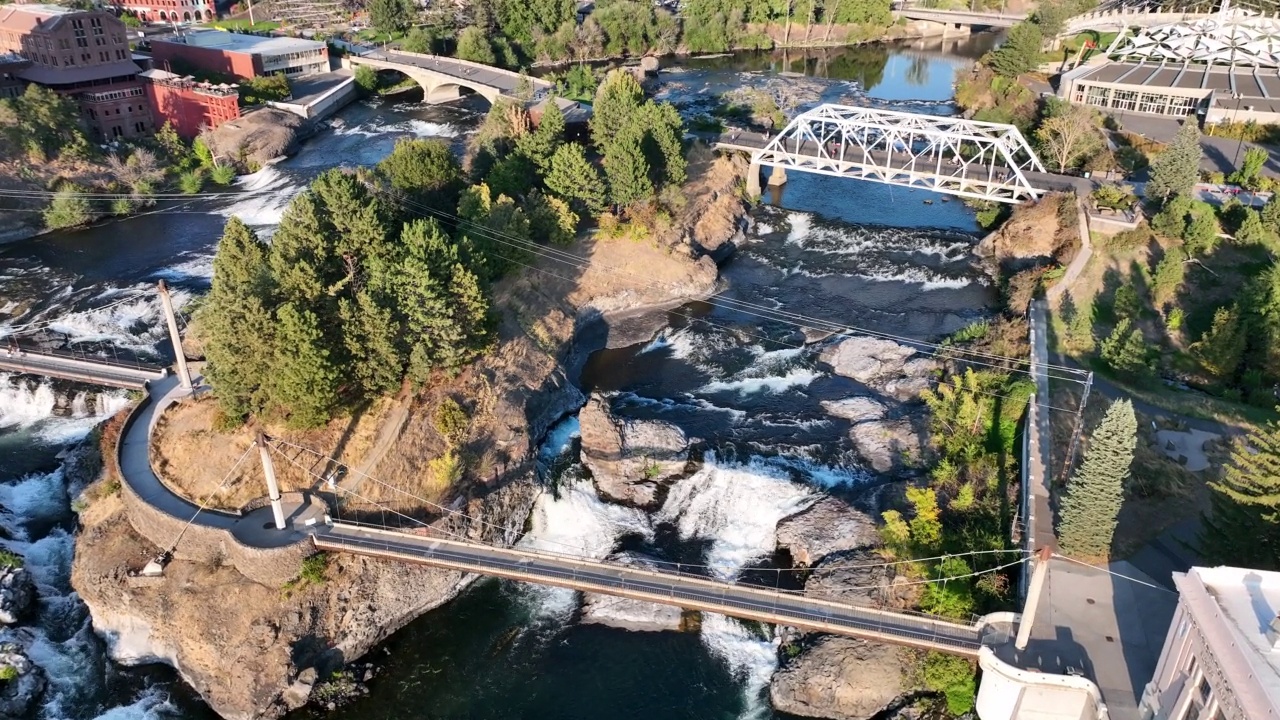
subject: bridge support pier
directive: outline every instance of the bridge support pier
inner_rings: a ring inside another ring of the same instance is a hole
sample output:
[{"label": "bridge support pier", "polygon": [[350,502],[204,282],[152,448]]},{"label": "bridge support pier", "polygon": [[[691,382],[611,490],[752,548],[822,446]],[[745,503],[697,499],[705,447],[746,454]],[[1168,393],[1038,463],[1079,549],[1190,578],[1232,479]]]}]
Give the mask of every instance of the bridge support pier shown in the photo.
[{"label": "bridge support pier", "polygon": [[783,185],[787,182],[787,176],[784,168],[775,166],[771,169],[771,173],[769,177],[768,184],[771,187],[775,187]]},{"label": "bridge support pier", "polygon": [[762,169],[761,164],[753,159],[750,163],[747,175],[747,192],[749,197],[756,198],[762,196],[762,189],[760,180]]},{"label": "bridge support pier", "polygon": [[257,435],[256,443],[259,449],[264,472],[266,479],[273,516],[276,529],[281,530],[285,529],[285,521],[282,504],[282,499],[266,439],[260,430]]},{"label": "bridge support pier", "polygon": [[1049,548],[1041,548],[1035,561],[1033,573],[1025,604],[1019,622],[1017,635],[1015,641],[1015,648],[1020,651],[1025,649],[1028,643],[1040,599],[1047,576],[1051,553]]},{"label": "bridge support pier", "polygon": [[189,373],[173,306],[170,294],[164,281],[160,280],[158,284],[158,290],[160,297],[177,363],[179,379],[183,389],[190,390],[192,386],[192,381]]}]

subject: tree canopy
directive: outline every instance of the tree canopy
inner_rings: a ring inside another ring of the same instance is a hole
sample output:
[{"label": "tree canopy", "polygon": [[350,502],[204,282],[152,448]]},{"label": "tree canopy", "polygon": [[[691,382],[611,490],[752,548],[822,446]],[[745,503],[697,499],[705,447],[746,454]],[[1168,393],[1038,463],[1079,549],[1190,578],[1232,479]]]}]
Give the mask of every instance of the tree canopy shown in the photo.
[{"label": "tree canopy", "polygon": [[1124,399],[1113,403],[1091,436],[1082,463],[1072,477],[1062,501],[1059,534],[1063,550],[1072,555],[1088,558],[1108,558],[1137,441],[1137,423],[1131,401]]},{"label": "tree canopy", "polygon": [[1163,200],[1173,196],[1186,194],[1190,192],[1198,180],[1202,151],[1200,144],[1200,133],[1195,117],[1186,120],[1170,145],[1153,160],[1150,167],[1150,179],[1145,188],[1145,194],[1151,198]]}]

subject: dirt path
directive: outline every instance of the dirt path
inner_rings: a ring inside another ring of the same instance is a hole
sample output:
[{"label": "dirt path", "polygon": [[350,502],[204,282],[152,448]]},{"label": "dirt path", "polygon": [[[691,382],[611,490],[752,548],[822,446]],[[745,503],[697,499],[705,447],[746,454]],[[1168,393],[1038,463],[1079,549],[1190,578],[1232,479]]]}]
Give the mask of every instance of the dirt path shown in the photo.
[{"label": "dirt path", "polygon": [[413,397],[412,393],[404,393],[397,399],[396,404],[387,414],[379,431],[373,446],[366,454],[359,466],[344,481],[348,489],[353,490],[357,489],[362,479],[373,474],[374,469],[398,439],[408,419]]}]

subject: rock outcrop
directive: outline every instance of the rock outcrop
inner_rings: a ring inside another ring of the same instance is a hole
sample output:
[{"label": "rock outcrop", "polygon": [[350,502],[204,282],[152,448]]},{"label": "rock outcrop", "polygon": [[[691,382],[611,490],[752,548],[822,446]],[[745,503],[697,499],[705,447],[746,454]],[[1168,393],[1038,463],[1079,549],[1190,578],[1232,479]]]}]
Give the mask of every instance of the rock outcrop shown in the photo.
[{"label": "rock outcrop", "polygon": [[852,397],[837,401],[824,401],[820,404],[828,414],[855,422],[880,419],[888,412],[884,404],[868,397]]},{"label": "rock outcrop", "polygon": [[779,522],[776,529],[777,547],[788,551],[796,565],[813,566],[829,554],[879,544],[879,535],[874,519],[840,499],[826,497],[806,509]]},{"label": "rock outcrop", "polygon": [[40,706],[39,701],[47,685],[47,679],[42,669],[31,661],[19,644],[11,642],[0,643],[0,670],[13,675],[12,679],[0,681],[0,718],[12,718],[35,717]]},{"label": "rock outcrop", "polygon": [[0,567],[0,624],[11,625],[21,621],[30,611],[36,597],[36,589],[31,573],[24,568],[18,567]]},{"label": "rock outcrop", "polygon": [[908,691],[904,656],[901,650],[894,646],[835,636],[821,636],[776,672],[770,685],[770,698],[775,709],[792,715],[840,720],[866,720],[891,707]]},{"label": "rock outcrop", "polygon": [[[680,608],[594,593],[584,593],[581,617],[581,622],[588,624],[598,624],[633,631],[676,631],[682,629],[684,613]],[[620,553],[609,558],[609,562],[636,567],[656,567],[651,558],[631,553]]]},{"label": "rock outcrop", "polygon": [[897,420],[870,420],[854,424],[849,432],[850,439],[861,456],[876,472],[889,472],[918,464],[924,449],[924,442],[920,433],[914,428],[911,420],[906,418]]},{"label": "rock outcrop", "polygon": [[684,473],[688,460],[689,440],[679,427],[663,421],[620,418],[612,415],[607,397],[593,396],[579,414],[583,462],[591,472],[598,491],[604,499],[652,510],[661,504],[665,487],[670,481]]},{"label": "rock outcrop", "polygon": [[936,361],[926,358],[912,358],[917,353],[915,349],[886,339],[862,336],[844,338],[823,350],[820,358],[830,365],[835,373],[855,380],[900,401],[914,400],[921,390],[927,387],[933,376],[940,366]]}]

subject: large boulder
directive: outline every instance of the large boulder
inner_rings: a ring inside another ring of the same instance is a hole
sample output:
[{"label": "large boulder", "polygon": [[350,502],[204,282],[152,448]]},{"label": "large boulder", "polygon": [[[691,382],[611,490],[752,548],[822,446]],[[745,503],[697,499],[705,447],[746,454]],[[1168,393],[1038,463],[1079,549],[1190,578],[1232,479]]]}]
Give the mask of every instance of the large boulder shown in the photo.
[{"label": "large boulder", "polygon": [[[584,593],[581,617],[581,622],[588,624],[598,624],[633,631],[677,631],[682,629],[684,612],[681,608],[595,593]],[[653,559],[632,553],[621,553],[609,558],[609,562],[633,567],[656,568],[657,564]]]},{"label": "large boulder", "polygon": [[884,404],[871,398],[865,397],[851,397],[836,401],[822,401],[821,405],[828,414],[855,422],[880,419],[886,414],[887,410]]},{"label": "large boulder", "polygon": [[935,360],[924,358],[913,358],[917,349],[887,339],[862,336],[846,337],[823,350],[819,358],[828,364],[836,374],[853,379],[896,399],[902,401],[914,399],[927,385],[940,365]]},{"label": "large boulder", "polygon": [[18,567],[2,567],[0,571],[0,624],[9,625],[17,623],[27,616],[36,598],[36,589],[31,573],[24,568]]},{"label": "large boulder", "polygon": [[11,718],[34,717],[40,706],[39,701],[48,682],[43,670],[29,659],[20,645],[10,642],[0,643],[0,671],[13,677],[0,682],[0,718]]},{"label": "large boulder", "polygon": [[829,554],[878,544],[880,539],[875,522],[871,517],[841,500],[827,496],[806,509],[779,522],[776,529],[777,547],[788,551],[796,565],[812,566]]},{"label": "large boulder", "polygon": [[884,473],[919,464],[924,447],[922,437],[910,420],[905,418],[896,420],[872,420],[854,424],[849,431],[850,438],[862,458],[877,472]]},{"label": "large boulder", "polygon": [[604,499],[652,510],[661,504],[666,483],[684,473],[688,459],[689,439],[679,427],[663,421],[618,418],[611,413],[608,399],[594,395],[579,414],[582,460],[591,472],[598,491]]},{"label": "large boulder", "polygon": [[774,674],[770,687],[770,696],[775,710],[792,715],[840,720],[864,720],[894,706],[908,691],[905,659],[902,651],[894,646],[838,636],[821,636]]},{"label": "large boulder", "polygon": [[874,546],[867,545],[852,550],[830,554],[821,560],[805,579],[804,590],[806,595],[855,605],[900,607],[898,586],[905,578],[901,581]]}]

